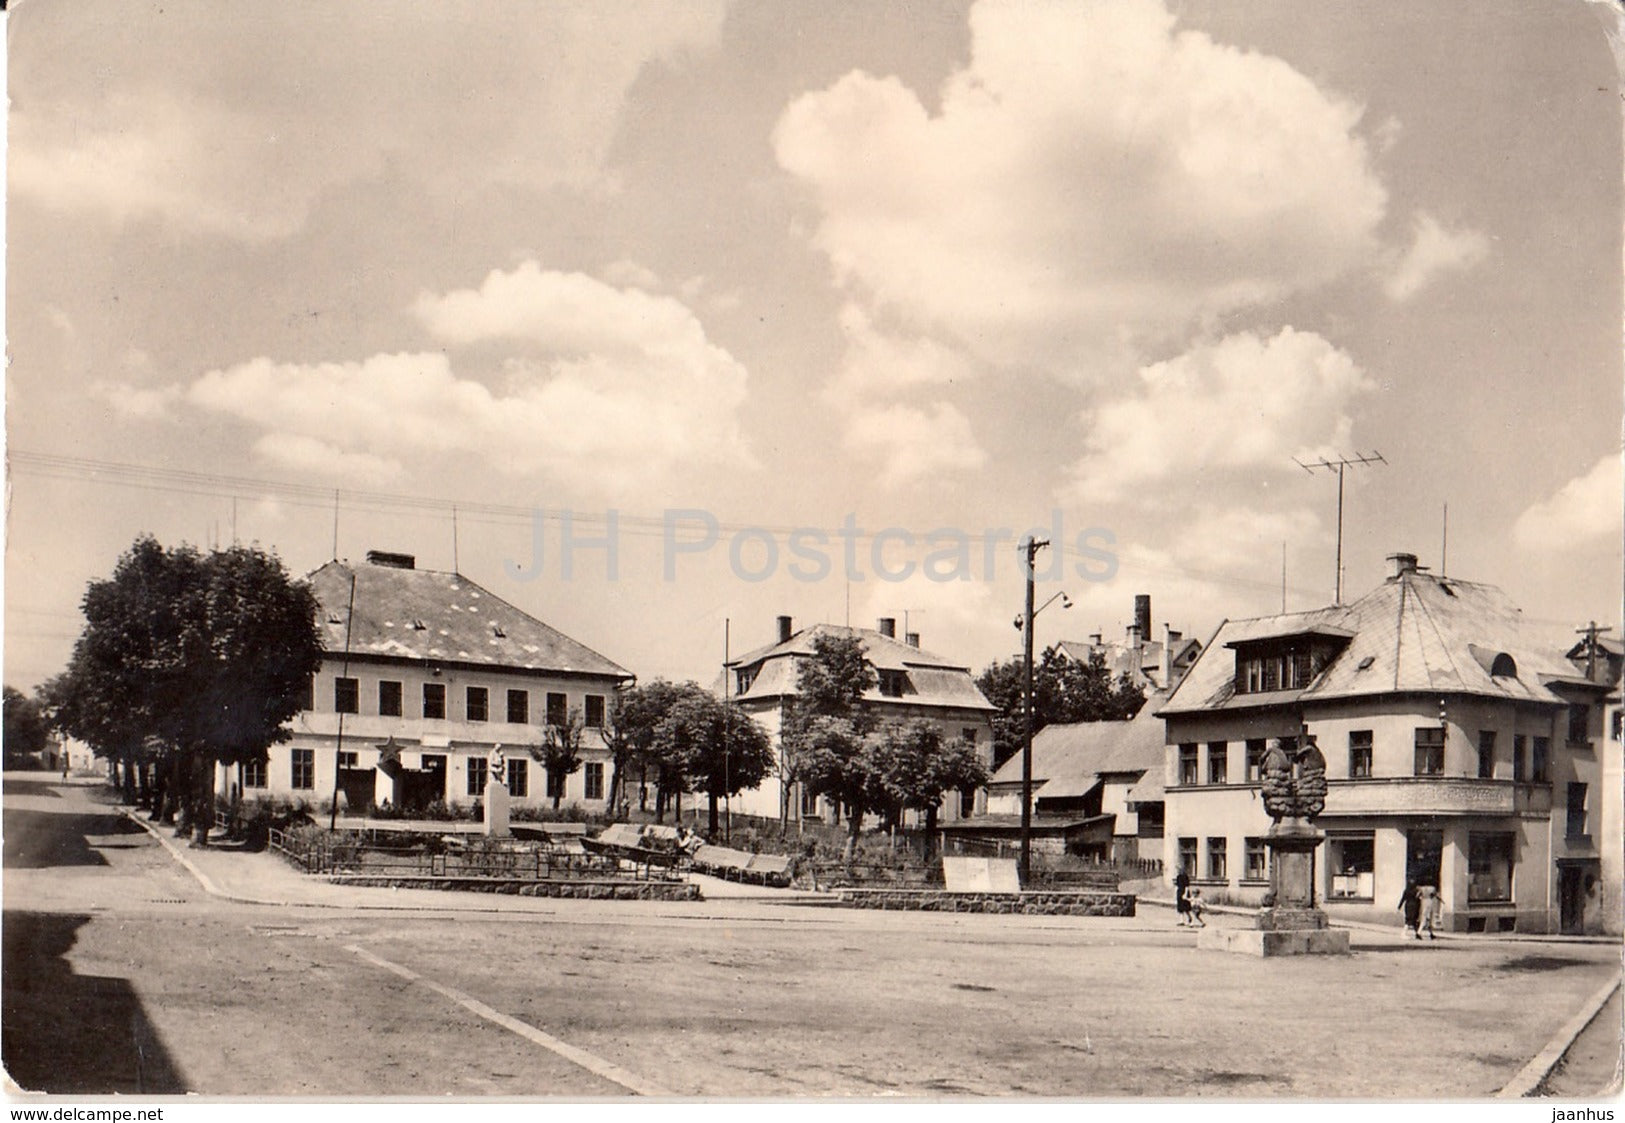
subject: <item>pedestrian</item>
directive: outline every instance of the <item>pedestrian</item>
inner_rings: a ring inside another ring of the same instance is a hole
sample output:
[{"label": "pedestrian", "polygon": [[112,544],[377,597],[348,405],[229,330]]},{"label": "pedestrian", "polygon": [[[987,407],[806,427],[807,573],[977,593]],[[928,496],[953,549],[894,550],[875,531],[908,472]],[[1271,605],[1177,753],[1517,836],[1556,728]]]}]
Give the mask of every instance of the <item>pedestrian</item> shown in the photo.
[{"label": "pedestrian", "polygon": [[1205,910],[1205,906],[1199,888],[1193,887],[1188,890],[1187,896],[1190,914],[1193,925],[1197,927],[1206,927],[1203,917]]},{"label": "pedestrian", "polygon": [[1426,932],[1428,940],[1436,940],[1436,927],[1440,918],[1442,901],[1437,887],[1430,884],[1423,884],[1418,889],[1420,904],[1420,923],[1417,936],[1420,940],[1422,932]]},{"label": "pedestrian", "polygon": [[1182,926],[1187,925],[1191,910],[1189,895],[1190,879],[1185,868],[1181,867],[1174,880],[1174,886],[1176,893],[1176,911],[1178,915],[1178,925]]},{"label": "pedestrian", "polygon": [[1403,910],[1404,923],[1407,934],[1421,940],[1419,931],[1422,901],[1416,881],[1409,881],[1397,907]]}]

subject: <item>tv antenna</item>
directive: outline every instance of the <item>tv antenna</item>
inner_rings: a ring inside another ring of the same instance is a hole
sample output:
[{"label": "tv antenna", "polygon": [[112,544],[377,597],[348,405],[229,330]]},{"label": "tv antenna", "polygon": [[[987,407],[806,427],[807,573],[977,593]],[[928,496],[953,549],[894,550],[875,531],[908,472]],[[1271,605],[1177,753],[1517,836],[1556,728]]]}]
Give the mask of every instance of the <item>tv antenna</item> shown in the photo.
[{"label": "tv antenna", "polygon": [[1334,604],[1341,604],[1342,553],[1345,470],[1350,467],[1389,464],[1378,451],[1374,450],[1370,455],[1357,453],[1352,457],[1341,456],[1334,461],[1324,457],[1308,463],[1293,458],[1296,463],[1312,476],[1318,470],[1336,473],[1338,481],[1336,568]]}]

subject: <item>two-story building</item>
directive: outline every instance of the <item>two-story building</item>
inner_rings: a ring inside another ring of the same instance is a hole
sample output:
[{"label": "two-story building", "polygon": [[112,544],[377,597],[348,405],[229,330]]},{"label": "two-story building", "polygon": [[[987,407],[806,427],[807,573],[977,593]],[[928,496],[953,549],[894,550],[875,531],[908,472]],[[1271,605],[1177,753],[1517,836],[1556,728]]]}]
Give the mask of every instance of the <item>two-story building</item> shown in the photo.
[{"label": "two-story building", "polygon": [[[798,696],[798,668],[815,654],[814,642],[822,635],[856,636],[863,646],[865,657],[876,673],[876,681],[859,704],[880,723],[922,720],[937,725],[944,740],[960,740],[971,745],[985,765],[991,763],[993,747],[991,718],[997,709],[982,695],[968,667],[921,649],[917,632],[897,639],[895,618],[881,618],[875,630],[823,624],[796,631],[790,616],[779,616],[776,641],[726,663],[726,683],[718,689],[752,716],[770,735],[783,761],[780,739],[787,705]],[[732,802],[739,813],[777,819],[786,794],[783,768],[754,789],[742,793]],[[790,820],[836,821],[840,809],[794,783],[787,802]],[[952,821],[972,814],[981,792],[947,793],[939,810],[940,821]]]},{"label": "two-story building", "polygon": [[[302,708],[292,721],[289,740],[271,747],[266,763],[236,766],[230,779],[247,796],[302,797],[326,807],[337,789],[354,812],[387,804],[405,810],[439,802],[469,806],[483,795],[492,748],[502,745],[508,786],[515,805],[551,804],[556,789],[564,802],[602,808],[609,794],[611,763],[601,732],[616,688],[634,677],[620,666],[456,573],[418,569],[412,556],[370,551],[365,564],[331,561],[308,576],[318,601],[324,659]],[[548,776],[537,758],[548,726],[565,726],[576,713],[584,723],[580,769],[567,776]]]},{"label": "two-story building", "polygon": [[1524,639],[1517,609],[1494,587],[1426,573],[1411,554],[1395,554],[1389,579],[1353,604],[1224,623],[1159,713],[1165,723],[1165,868],[1170,877],[1183,867],[1209,898],[1256,905],[1269,887],[1264,840],[1271,822],[1260,799],[1259,765],[1269,739],[1312,736],[1327,761],[1328,795],[1317,825],[1328,834],[1316,861],[1316,895],[1332,915],[1399,924],[1398,902],[1408,880],[1439,886],[1446,928],[1461,931],[1577,932],[1601,929],[1601,852],[1621,840],[1599,838],[1601,703],[1607,688],[1589,680],[1559,654]]}]

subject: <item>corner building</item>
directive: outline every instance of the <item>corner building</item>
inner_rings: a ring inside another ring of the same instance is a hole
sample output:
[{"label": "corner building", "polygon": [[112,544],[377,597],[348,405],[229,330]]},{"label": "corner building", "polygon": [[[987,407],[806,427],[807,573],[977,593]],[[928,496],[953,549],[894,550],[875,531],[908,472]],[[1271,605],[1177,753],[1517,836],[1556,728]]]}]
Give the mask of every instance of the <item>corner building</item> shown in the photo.
[{"label": "corner building", "polygon": [[1600,837],[1604,686],[1590,680],[1570,662],[1522,638],[1518,610],[1494,587],[1426,573],[1412,554],[1395,554],[1389,579],[1353,604],[1224,623],[1159,713],[1165,724],[1165,869],[1169,881],[1183,867],[1210,900],[1259,905],[1269,885],[1263,837],[1271,824],[1260,797],[1259,764],[1269,739],[1312,735],[1327,761],[1328,795],[1318,825],[1329,836],[1316,854],[1316,896],[1333,917],[1401,924],[1397,904],[1408,880],[1439,886],[1445,930],[1468,932],[1596,932],[1603,928],[1602,854],[1622,841]]}]

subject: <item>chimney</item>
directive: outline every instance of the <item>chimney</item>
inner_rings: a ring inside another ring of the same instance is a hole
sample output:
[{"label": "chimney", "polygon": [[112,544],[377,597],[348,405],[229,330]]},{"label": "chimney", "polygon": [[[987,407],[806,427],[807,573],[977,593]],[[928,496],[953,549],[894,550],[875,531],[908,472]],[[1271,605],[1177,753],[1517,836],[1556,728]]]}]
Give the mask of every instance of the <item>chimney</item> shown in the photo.
[{"label": "chimney", "polygon": [[908,632],[906,635],[906,641],[909,646],[918,649],[920,646],[920,633],[916,632]]},{"label": "chimney", "polygon": [[1164,690],[1172,686],[1174,644],[1180,637],[1180,633],[1176,632],[1165,622],[1162,648],[1160,662],[1160,680],[1159,684]]},{"label": "chimney", "polygon": [[791,637],[792,633],[792,617],[788,615],[781,615],[777,617],[777,628],[778,642],[781,643],[787,642]]},{"label": "chimney", "polygon": [[885,617],[880,617],[877,622],[879,632],[882,636],[895,639],[896,631],[896,622],[895,618]]},{"label": "chimney", "polygon": [[415,569],[415,556],[407,554],[389,552],[377,550],[368,550],[366,554],[366,561],[370,564],[383,567],[411,570]]},{"label": "chimney", "polygon": [[1418,568],[1416,554],[1400,552],[1386,556],[1391,568],[1390,580],[1395,580],[1407,573],[1414,573]]},{"label": "chimney", "polygon": [[1088,642],[1091,647],[1098,647],[1102,646],[1103,634],[1099,632],[1094,633],[1090,633],[1088,637]]},{"label": "chimney", "polygon": [[1135,596],[1134,608],[1135,628],[1140,642],[1150,642],[1152,635],[1151,610],[1151,598],[1149,594],[1140,594]]}]

